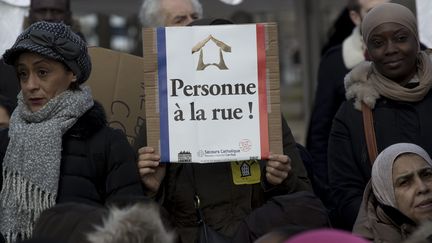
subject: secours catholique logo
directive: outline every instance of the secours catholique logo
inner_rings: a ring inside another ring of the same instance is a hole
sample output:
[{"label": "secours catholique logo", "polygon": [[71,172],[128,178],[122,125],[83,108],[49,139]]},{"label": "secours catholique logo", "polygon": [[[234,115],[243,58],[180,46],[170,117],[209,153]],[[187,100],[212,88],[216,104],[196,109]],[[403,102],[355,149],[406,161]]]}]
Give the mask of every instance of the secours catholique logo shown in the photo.
[{"label": "secours catholique logo", "polygon": [[[196,71],[202,71],[206,68],[211,65],[215,66],[221,70],[228,70],[228,68],[226,64],[224,59],[223,52],[231,52],[231,47],[223,42],[215,38],[211,35],[209,35],[209,36],[195,45],[192,49],[192,54],[193,54],[199,51],[199,58]],[[204,63],[204,52],[203,50],[209,41],[212,41],[218,48],[219,46],[219,61],[217,64],[216,62],[210,63]]]}]

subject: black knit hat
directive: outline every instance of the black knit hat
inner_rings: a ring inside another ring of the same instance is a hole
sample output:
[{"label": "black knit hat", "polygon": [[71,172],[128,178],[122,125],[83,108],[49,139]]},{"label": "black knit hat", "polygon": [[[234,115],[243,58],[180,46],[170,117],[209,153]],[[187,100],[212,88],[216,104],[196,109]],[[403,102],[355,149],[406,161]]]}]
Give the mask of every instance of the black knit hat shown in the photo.
[{"label": "black knit hat", "polygon": [[68,66],[77,77],[77,83],[81,84],[88,79],[91,71],[91,61],[87,49],[86,43],[66,25],[63,23],[53,23],[41,21],[33,24],[21,33],[12,47],[5,52],[3,56],[4,60],[7,64],[13,65],[20,54],[24,52],[32,52],[61,62]]}]

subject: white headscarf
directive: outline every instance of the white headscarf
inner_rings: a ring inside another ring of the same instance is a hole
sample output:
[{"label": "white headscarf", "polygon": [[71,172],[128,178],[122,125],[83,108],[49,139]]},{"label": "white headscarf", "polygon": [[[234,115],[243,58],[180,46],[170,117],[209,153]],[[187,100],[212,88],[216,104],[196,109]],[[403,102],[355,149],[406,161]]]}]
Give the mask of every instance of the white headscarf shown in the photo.
[{"label": "white headscarf", "polygon": [[375,196],[379,202],[385,205],[391,206],[396,208],[396,202],[393,183],[393,178],[392,174],[394,162],[398,156],[403,154],[410,153],[415,154],[421,157],[432,167],[432,161],[429,155],[424,149],[417,145],[409,143],[398,143],[388,147],[379,154],[374,163],[372,169],[372,173],[371,178],[372,188]]}]

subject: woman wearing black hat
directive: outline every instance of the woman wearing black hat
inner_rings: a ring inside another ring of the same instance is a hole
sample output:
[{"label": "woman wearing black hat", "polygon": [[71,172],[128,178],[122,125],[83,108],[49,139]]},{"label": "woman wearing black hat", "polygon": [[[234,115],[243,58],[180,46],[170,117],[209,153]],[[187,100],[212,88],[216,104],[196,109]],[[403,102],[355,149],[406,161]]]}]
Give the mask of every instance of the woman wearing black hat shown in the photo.
[{"label": "woman wearing black hat", "polygon": [[98,205],[121,196],[142,195],[142,188],[135,163],[135,155],[124,134],[108,127],[102,106],[94,102],[89,87],[83,84],[90,75],[91,63],[85,43],[65,25],[61,23],[38,22],[32,25],[19,36],[12,48],[6,51],[3,57],[6,63],[14,65],[20,82],[21,91],[18,97],[18,105],[11,118],[9,131],[0,132],[0,141],[8,140],[7,146],[0,147],[0,161],[2,161],[2,189],[0,195],[0,231],[5,237],[7,242],[30,238],[34,223],[42,211],[51,207],[57,203],[71,201]]}]

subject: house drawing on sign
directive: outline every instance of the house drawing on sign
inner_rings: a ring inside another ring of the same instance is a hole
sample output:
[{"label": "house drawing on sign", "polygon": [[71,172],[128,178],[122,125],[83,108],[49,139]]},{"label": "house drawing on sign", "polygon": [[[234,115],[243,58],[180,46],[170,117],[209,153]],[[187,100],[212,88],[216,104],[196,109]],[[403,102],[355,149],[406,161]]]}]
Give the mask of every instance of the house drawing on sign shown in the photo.
[{"label": "house drawing on sign", "polygon": [[241,173],[241,177],[246,177],[251,176],[251,170],[250,166],[247,162],[243,162],[240,167]]},{"label": "house drawing on sign", "polygon": [[[223,42],[215,38],[211,35],[208,36],[208,37],[201,41],[192,48],[192,54],[193,54],[199,51],[200,52],[199,57],[199,59],[197,67],[197,71],[201,71],[208,67],[208,66],[213,65],[217,67],[221,70],[228,70],[228,68],[225,63],[223,55],[223,52],[231,52],[231,47],[226,44]],[[204,63],[203,58],[203,48],[210,40],[216,44],[219,48],[219,63]]]}]

